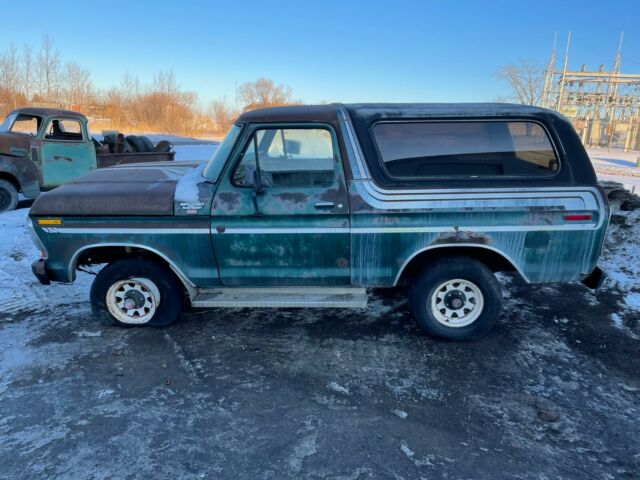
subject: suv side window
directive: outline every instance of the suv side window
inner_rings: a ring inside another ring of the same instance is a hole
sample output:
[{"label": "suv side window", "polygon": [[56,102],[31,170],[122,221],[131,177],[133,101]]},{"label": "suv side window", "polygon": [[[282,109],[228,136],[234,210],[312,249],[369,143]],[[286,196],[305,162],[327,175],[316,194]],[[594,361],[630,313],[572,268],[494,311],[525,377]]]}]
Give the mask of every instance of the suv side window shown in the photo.
[{"label": "suv side window", "polygon": [[242,159],[233,172],[232,180],[234,185],[244,187],[252,185],[256,169],[256,160],[259,167],[261,185],[268,188],[297,188],[330,187],[335,181],[335,155],[331,133],[327,128],[285,128],[283,129],[261,129],[256,131],[247,145],[242,155]]},{"label": "suv side window", "polygon": [[546,131],[540,124],[530,121],[448,121],[444,122],[410,122],[378,123],[371,129],[384,168],[390,177],[408,179],[443,177],[496,177],[505,176],[536,177],[553,175],[559,168],[558,160]]}]

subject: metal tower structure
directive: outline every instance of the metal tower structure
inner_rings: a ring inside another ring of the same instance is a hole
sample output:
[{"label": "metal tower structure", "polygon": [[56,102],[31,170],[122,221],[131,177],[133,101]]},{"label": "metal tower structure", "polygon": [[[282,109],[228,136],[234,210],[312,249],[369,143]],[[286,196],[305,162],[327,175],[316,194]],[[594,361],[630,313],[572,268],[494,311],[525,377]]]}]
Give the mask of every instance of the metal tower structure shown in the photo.
[{"label": "metal tower structure", "polygon": [[621,53],[623,38],[622,34],[611,70],[607,71],[602,64],[596,71],[588,70],[584,64],[577,70],[569,70],[569,52],[571,36],[569,31],[561,70],[556,69],[556,38],[554,42],[549,63],[546,70],[542,98],[542,106],[556,110],[569,117],[579,133],[585,145],[592,146],[621,147],[627,151],[632,149],[640,150],[640,73],[621,73]]}]

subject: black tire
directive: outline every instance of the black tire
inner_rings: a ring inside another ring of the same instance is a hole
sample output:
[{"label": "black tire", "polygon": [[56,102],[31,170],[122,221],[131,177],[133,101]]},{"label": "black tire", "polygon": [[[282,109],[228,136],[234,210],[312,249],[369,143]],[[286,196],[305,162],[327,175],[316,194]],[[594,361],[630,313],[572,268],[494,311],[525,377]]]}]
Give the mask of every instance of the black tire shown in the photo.
[{"label": "black tire", "polygon": [[132,148],[134,153],[143,153],[147,150],[146,149],[144,142],[140,139],[140,137],[134,135],[130,135],[126,137],[126,141],[128,141]]},{"label": "black tire", "polygon": [[169,141],[163,140],[161,140],[154,148],[154,152],[161,153],[168,153],[171,151],[172,145]]},{"label": "black tire", "polygon": [[[491,330],[496,323],[502,308],[502,297],[500,285],[492,271],[484,264],[470,257],[452,256],[429,264],[415,280],[409,291],[409,307],[420,327],[430,335],[453,340],[467,340],[479,337]],[[464,283],[456,283],[452,280],[462,280]]]},{"label": "black tire", "polygon": [[153,152],[155,147],[153,143],[148,137],[144,136],[140,136],[139,138],[142,143],[145,147],[144,152]]},{"label": "black tire", "polygon": [[19,199],[17,187],[13,184],[7,180],[0,179],[0,212],[10,211],[15,210],[18,204]]},{"label": "black tire", "polygon": [[[158,263],[143,259],[126,259],[116,261],[103,268],[96,277],[91,287],[90,300],[93,313],[103,322],[129,327],[137,326],[164,327],[177,321],[182,311],[184,302],[183,286],[170,269]],[[131,315],[114,305],[119,295],[123,296],[122,301],[128,300],[134,304],[129,311],[137,310],[144,314],[135,318],[135,312]],[[118,311],[121,318],[116,317],[109,309],[109,305]],[[147,304],[152,313],[144,322],[140,321],[147,315]],[[127,300],[126,296],[137,288],[140,294],[133,294]],[[134,279],[131,283],[123,282],[130,279]],[[127,321],[121,319],[126,317]],[[157,292],[153,294],[155,288]]]}]

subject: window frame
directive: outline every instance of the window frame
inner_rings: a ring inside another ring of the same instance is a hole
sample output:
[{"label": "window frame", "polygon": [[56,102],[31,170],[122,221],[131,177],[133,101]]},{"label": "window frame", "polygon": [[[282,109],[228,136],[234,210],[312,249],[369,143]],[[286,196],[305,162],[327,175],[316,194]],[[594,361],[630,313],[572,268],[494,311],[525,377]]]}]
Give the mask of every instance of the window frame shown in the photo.
[{"label": "window frame", "polygon": [[[234,182],[234,173],[244,158],[244,153],[253,139],[256,133],[260,130],[303,130],[322,129],[328,131],[331,137],[331,141],[333,152],[334,174],[332,186],[337,185],[340,172],[335,165],[339,165],[344,173],[344,167],[339,147],[338,138],[335,130],[332,125],[324,123],[301,122],[299,123],[262,123],[250,124],[246,132],[246,137],[239,142],[240,147],[238,150],[233,161],[230,163],[230,167],[226,175],[230,185],[235,188],[250,189],[255,187],[251,185],[239,185]],[[293,187],[261,186],[266,191],[286,190],[299,189],[324,189],[332,187],[311,187],[299,186]]]},{"label": "window frame", "polygon": [[[8,126],[8,130],[3,133],[19,133],[28,135],[34,138],[38,138],[41,129],[43,124],[44,124],[44,120],[42,116],[38,115],[29,114],[23,113],[13,113],[14,118],[13,119]],[[36,120],[36,129],[35,134],[27,133],[26,132],[12,131],[13,128],[20,119],[21,116],[29,117]],[[7,117],[7,120],[12,114],[11,112]]]},{"label": "window frame", "polygon": [[[88,137],[85,126],[84,122],[77,118],[72,117],[60,116],[54,117],[48,117],[43,123],[42,129],[38,137],[45,142],[68,143],[72,143],[76,144],[81,143],[85,143],[88,141]],[[81,140],[54,139],[46,138],[48,128],[54,120],[63,121],[74,121],[79,123],[82,136]]]},{"label": "window frame", "polygon": [[[556,179],[561,173],[565,162],[556,143],[556,139],[549,128],[542,122],[536,119],[530,118],[498,117],[478,118],[459,118],[393,119],[384,119],[373,122],[368,128],[371,145],[376,155],[378,166],[381,172],[387,180],[393,183],[409,183],[454,181],[471,182],[521,180],[540,180],[544,181]],[[552,148],[558,165],[557,170],[548,175],[493,175],[459,176],[454,175],[402,177],[392,175],[387,169],[375,137],[374,128],[379,124],[438,123],[478,123],[476,122],[486,123],[490,122],[513,123],[533,123],[538,125],[543,129]]]}]

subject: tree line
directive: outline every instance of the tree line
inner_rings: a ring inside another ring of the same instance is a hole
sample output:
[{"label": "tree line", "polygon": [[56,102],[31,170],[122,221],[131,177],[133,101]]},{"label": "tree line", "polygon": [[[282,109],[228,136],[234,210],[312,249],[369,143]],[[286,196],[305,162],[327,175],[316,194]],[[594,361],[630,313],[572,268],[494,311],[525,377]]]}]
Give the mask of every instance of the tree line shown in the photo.
[{"label": "tree line", "polygon": [[205,106],[201,105],[195,92],[183,90],[172,70],[157,71],[150,83],[143,83],[135,76],[126,73],[119,85],[106,89],[98,89],[94,83],[90,71],[74,61],[65,61],[49,35],[45,33],[37,49],[27,43],[21,49],[11,44],[4,52],[0,52],[0,115],[4,116],[13,109],[25,106],[40,106],[66,108],[79,111],[91,117],[91,123],[94,130],[111,129],[134,132],[178,133],[191,135],[224,134],[241,111],[255,108],[295,103],[289,86],[275,84],[271,79],[263,78],[240,85],[238,89],[238,102],[230,102],[225,98],[218,99]]}]

